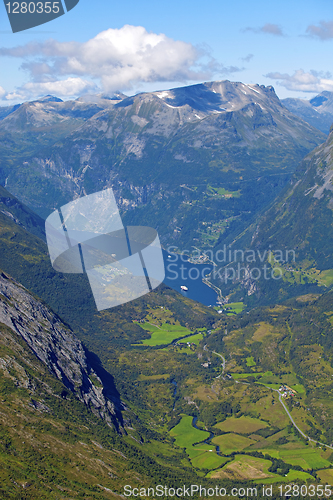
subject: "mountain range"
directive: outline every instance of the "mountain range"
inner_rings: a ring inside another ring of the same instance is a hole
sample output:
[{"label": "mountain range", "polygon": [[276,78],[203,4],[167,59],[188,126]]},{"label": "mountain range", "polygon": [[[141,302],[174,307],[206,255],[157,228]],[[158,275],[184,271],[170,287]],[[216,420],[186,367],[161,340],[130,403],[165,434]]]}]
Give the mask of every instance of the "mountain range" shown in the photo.
[{"label": "mountain range", "polygon": [[[280,498],[279,484],[333,484],[332,390],[333,364],[332,321],[332,165],[333,131],[327,136],[285,108],[272,88],[224,81],[133,96],[89,96],[65,103],[52,96],[16,107],[0,110],[1,161],[0,218],[0,320],[1,480],[0,491],[3,498],[77,498],[92,499],[124,497],[124,485],[145,488],[164,483],[174,487],[199,481],[205,487],[258,487],[257,498],[264,498],[260,483],[274,484],[272,498]],[[218,251],[227,243],[233,248],[259,252],[261,263],[282,274],[280,280],[250,279],[216,282],[229,302],[214,309],[190,300],[162,284],[144,297],[110,310],[97,312],[86,275],[59,274],[51,266],[45,240],[43,215],[76,197],[96,191],[112,185],[125,223],[148,224],[159,230],[164,247],[171,243]],[[280,262],[269,254],[268,249],[294,250],[295,261]]]},{"label": "mountain range", "polygon": [[282,104],[271,87],[222,81],[127,97],[118,94],[110,98],[92,96],[64,103],[53,97],[23,104],[0,121],[1,156],[0,171],[0,183],[36,212],[45,217],[53,210],[76,197],[112,186],[125,222],[129,224],[145,224],[157,228],[165,248],[173,243],[182,248],[213,246],[219,236],[232,225],[232,232],[237,232],[246,227],[256,214],[275,197],[288,180],[299,162],[306,154],[325,139],[325,135],[287,110]]}]

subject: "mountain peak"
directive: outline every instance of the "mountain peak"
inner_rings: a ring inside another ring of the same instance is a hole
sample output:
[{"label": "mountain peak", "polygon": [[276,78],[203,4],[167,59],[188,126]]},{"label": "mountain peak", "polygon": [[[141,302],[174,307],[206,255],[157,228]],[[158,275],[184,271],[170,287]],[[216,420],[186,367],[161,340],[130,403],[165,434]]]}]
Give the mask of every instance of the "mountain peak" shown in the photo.
[{"label": "mountain peak", "polygon": [[49,95],[47,95],[34,101],[32,102],[64,102],[63,100],[55,96]]},{"label": "mountain peak", "polygon": [[186,105],[197,111],[205,112],[205,114],[218,113],[222,113],[228,111],[236,111],[251,103],[257,104],[263,108],[265,101],[274,99],[275,103],[280,106],[279,98],[276,95],[273,87],[260,86],[257,84],[246,84],[239,82],[231,82],[227,80],[215,81],[175,88],[168,90],[154,92],[151,94],[158,97],[170,107],[178,108]]}]

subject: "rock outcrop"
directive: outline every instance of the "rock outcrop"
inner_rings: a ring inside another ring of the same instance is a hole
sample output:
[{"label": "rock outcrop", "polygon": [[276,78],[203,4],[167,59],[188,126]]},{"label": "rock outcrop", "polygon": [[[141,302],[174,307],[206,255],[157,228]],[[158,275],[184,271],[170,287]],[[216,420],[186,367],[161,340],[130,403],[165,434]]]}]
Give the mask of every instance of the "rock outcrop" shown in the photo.
[{"label": "rock outcrop", "polygon": [[37,298],[21,285],[4,273],[0,271],[0,322],[12,329],[24,340],[40,361],[44,363],[52,374],[64,383],[66,388],[76,395],[96,415],[100,416],[112,427],[119,428],[119,420],[117,416],[123,407],[119,399],[114,401],[105,395],[105,389],[102,380],[90,365],[83,346],[70,329],[62,323],[61,319]]}]

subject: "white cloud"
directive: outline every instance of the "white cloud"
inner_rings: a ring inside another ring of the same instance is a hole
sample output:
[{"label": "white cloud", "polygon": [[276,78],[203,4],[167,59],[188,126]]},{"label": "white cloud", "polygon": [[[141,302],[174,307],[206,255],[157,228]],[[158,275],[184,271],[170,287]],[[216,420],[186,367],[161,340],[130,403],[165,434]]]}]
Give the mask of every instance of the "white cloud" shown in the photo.
[{"label": "white cloud", "polygon": [[13,91],[15,92],[13,92],[6,94],[5,99],[11,101],[23,101],[26,99],[26,95],[22,93]]},{"label": "white cloud", "polygon": [[[215,73],[229,73],[240,70],[236,67],[226,68],[219,64],[211,57],[206,49],[198,49],[191,44],[181,41],[176,41],[163,34],[148,33],[144,27],[126,25],[120,29],[109,29],[100,33],[95,37],[83,43],[73,42],[59,42],[53,39],[43,42],[31,42],[24,45],[11,48],[0,48],[0,55],[14,57],[23,59],[22,69],[26,70],[30,73],[31,83],[23,86],[20,90],[32,92],[37,92],[47,88],[58,88],[58,96],[62,89],[65,95],[71,94],[70,88],[77,86],[78,92],[82,92],[88,88],[87,81],[81,80],[83,76],[99,82],[104,91],[108,92],[116,90],[128,90],[141,83],[154,82],[178,82],[197,81],[209,78]],[[71,77],[66,80],[61,79],[65,77]]]},{"label": "white cloud", "polygon": [[319,93],[325,90],[333,91],[333,81],[330,73],[317,72],[313,70],[309,72],[304,72],[301,68],[292,75],[286,74],[287,73],[282,74],[278,72],[273,72],[269,73],[264,77],[271,78],[277,80],[277,84],[282,86],[289,90],[295,91],[310,92],[317,92]]},{"label": "white cloud", "polygon": [[266,23],[264,26],[257,28],[248,27],[243,30],[244,31],[251,31],[255,33],[262,34],[269,34],[277,36],[284,36],[283,30],[282,29],[279,25],[270,23]]},{"label": "white cloud", "polygon": [[0,100],[4,98],[3,97],[7,94],[6,93],[5,89],[1,86],[0,87]]},{"label": "white cloud", "polygon": [[308,26],[306,31],[310,36],[320,38],[318,39],[324,40],[328,40],[333,38],[333,21],[319,21],[319,26],[311,25]]},{"label": "white cloud", "polygon": [[90,90],[94,87],[94,83],[78,78],[70,77],[65,80],[52,81],[42,82],[30,82],[22,86],[22,90],[29,94],[34,95],[39,94],[37,95],[53,94],[65,96],[74,96]]}]

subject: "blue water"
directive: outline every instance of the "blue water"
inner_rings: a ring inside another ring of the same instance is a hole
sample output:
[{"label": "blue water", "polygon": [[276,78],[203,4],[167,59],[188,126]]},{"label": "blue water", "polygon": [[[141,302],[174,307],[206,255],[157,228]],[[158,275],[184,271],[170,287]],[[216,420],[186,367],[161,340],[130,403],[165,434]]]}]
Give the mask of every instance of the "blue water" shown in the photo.
[{"label": "blue water", "polygon": [[[166,285],[180,293],[184,296],[202,303],[207,306],[216,306],[218,296],[216,292],[202,282],[202,278],[211,272],[214,267],[210,264],[195,264],[189,263],[186,257],[175,254],[169,253],[163,250],[163,254],[165,265],[165,269],[166,275],[164,280],[163,280]],[[188,287],[188,291],[181,290],[181,285]]]}]

